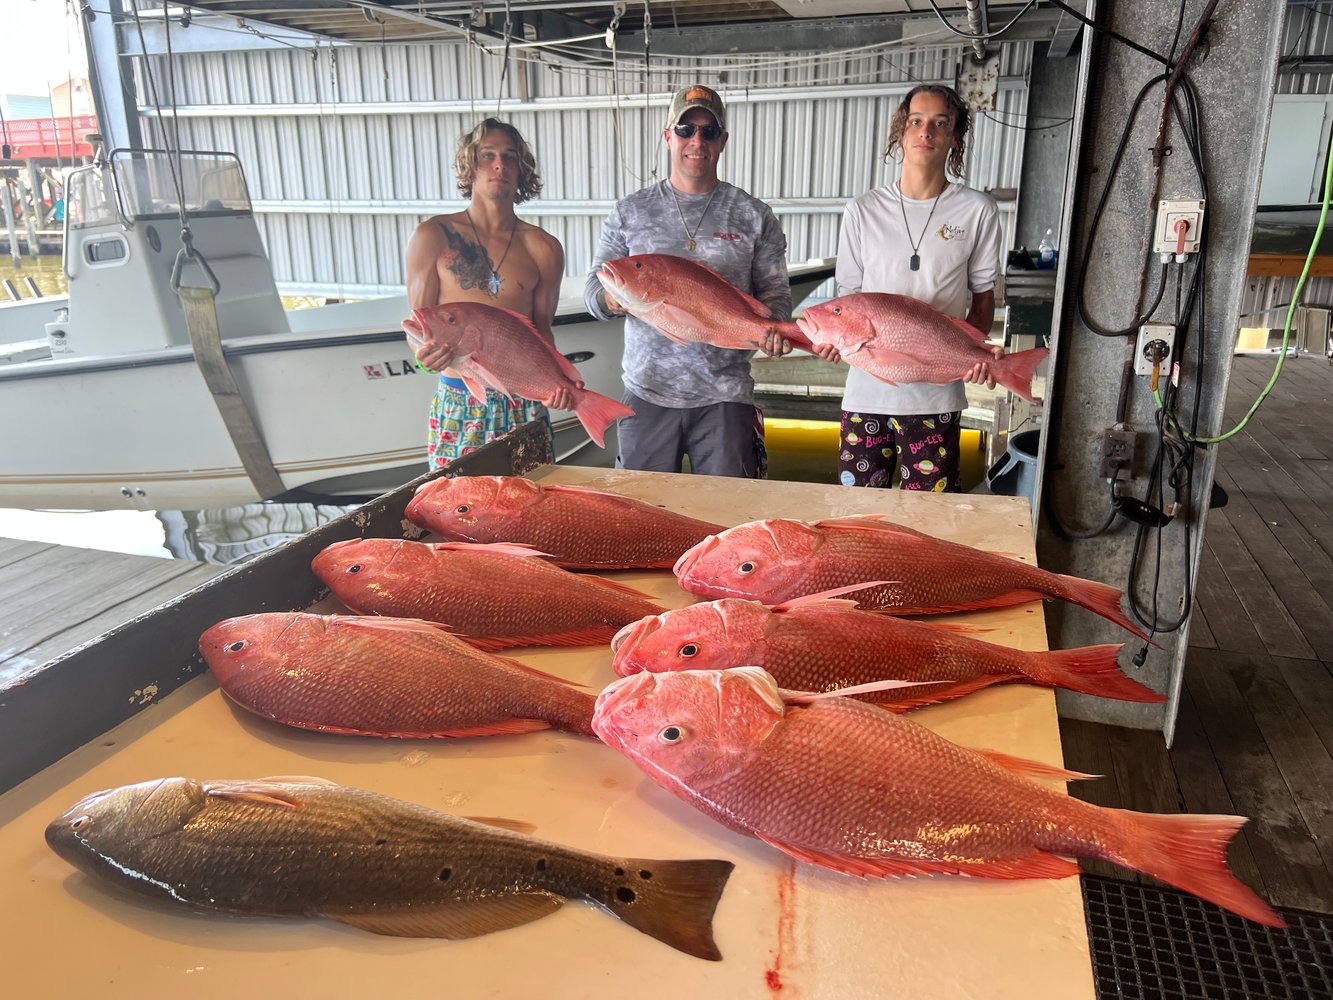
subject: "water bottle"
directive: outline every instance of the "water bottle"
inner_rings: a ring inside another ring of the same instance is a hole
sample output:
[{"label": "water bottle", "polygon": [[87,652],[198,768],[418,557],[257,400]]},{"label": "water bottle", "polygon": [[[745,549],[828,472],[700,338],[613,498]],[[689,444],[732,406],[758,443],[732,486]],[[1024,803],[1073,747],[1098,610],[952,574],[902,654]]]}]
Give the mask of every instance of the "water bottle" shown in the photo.
[{"label": "water bottle", "polygon": [[1055,269],[1058,253],[1054,244],[1052,230],[1048,228],[1038,246],[1037,268],[1042,269]]}]

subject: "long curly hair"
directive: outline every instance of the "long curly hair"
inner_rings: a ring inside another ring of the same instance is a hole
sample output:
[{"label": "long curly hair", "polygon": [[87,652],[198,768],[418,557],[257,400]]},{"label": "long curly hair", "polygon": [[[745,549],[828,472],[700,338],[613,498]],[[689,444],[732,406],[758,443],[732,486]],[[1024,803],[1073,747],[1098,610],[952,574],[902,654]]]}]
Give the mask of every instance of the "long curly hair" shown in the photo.
[{"label": "long curly hair", "polygon": [[478,164],[477,159],[479,149],[487,133],[493,130],[503,132],[514,142],[519,158],[519,178],[515,203],[521,203],[540,195],[542,183],[535,158],[528,144],[515,127],[494,117],[487,117],[472,129],[459,137],[455,161],[458,189],[464,198],[471,199]]},{"label": "long curly hair", "polygon": [[964,171],[964,156],[966,140],[971,124],[971,114],[955,90],[949,86],[928,84],[915,87],[905,95],[893,116],[887,146],[883,154],[886,161],[902,151],[901,140],[906,128],[909,111],[914,97],[923,93],[935,94],[944,98],[953,119],[954,143],[947,161],[947,171],[960,178]]}]

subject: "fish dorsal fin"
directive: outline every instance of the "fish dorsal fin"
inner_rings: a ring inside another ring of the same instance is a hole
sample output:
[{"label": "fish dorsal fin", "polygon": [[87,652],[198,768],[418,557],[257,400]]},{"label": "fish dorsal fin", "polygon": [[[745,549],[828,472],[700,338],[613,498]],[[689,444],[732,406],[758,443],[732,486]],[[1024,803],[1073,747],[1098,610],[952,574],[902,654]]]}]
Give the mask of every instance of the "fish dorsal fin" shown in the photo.
[{"label": "fish dorsal fin", "polygon": [[535,327],[530,318],[507,308],[499,307],[492,307],[508,315],[529,331],[556,363],[562,374],[571,380],[577,388],[584,388],[584,381],[578,369]]},{"label": "fish dorsal fin", "polygon": [[1065,780],[1084,780],[1102,777],[1097,775],[1073,771],[1057,766],[988,749],[971,747],[969,748],[1003,769],[1016,775],[1032,778],[1051,778]]},{"label": "fish dorsal fin", "polygon": [[301,801],[279,781],[270,783],[260,780],[250,782],[210,782],[203,786],[204,794],[210,798],[245,802],[261,805],[293,810],[301,808]]},{"label": "fish dorsal fin", "polygon": [[432,548],[438,551],[500,555],[523,557],[536,557],[551,558],[551,554],[543,552],[528,544],[499,542],[491,543],[450,542],[432,543]]},{"label": "fish dorsal fin", "polygon": [[475,823],[526,835],[531,835],[538,829],[535,823],[503,817],[485,816],[466,816],[465,819]]},{"label": "fish dorsal fin", "polygon": [[267,776],[259,780],[264,783],[305,784],[323,785],[337,787],[338,783],[329,779],[315,776],[301,775],[278,775],[276,776]]},{"label": "fish dorsal fin", "polygon": [[[657,598],[652,594],[635,588],[623,583],[595,576],[583,576],[581,578],[619,593],[629,596],[648,599],[656,604]],[[667,610],[665,608],[657,607],[658,612]]]},{"label": "fish dorsal fin", "polygon": [[432,905],[415,903],[409,908],[355,913],[321,911],[321,916],[371,932],[390,936],[458,939],[474,937],[517,926],[545,917],[561,907],[565,901],[563,897],[547,892],[534,891],[522,894],[510,893],[471,899],[456,899]]},{"label": "fish dorsal fin", "polygon": [[340,615],[330,617],[330,624],[333,628],[355,631],[361,630],[400,634],[410,632],[435,636],[451,634],[446,624],[419,619],[375,616]]},{"label": "fish dorsal fin", "polygon": [[822,606],[855,608],[858,602],[854,600],[833,600],[841,595],[876,587],[889,585],[899,581],[869,581],[793,598],[771,607],[772,611],[779,614],[816,604]]},{"label": "fish dorsal fin", "polygon": [[927,687],[933,685],[952,683],[948,681],[906,681],[886,679],[822,692],[782,691],[783,701],[789,704],[809,704],[819,700],[865,694],[914,687]]},{"label": "fish dorsal fin", "polygon": [[772,318],[773,314],[770,308],[750,294],[740,289],[714,269],[698,261],[688,261],[695,267],[706,272],[740,296],[747,306],[756,316],[766,319]]},{"label": "fish dorsal fin", "polygon": [[954,326],[966,335],[973,344],[988,350],[993,346],[988,341],[987,335],[959,317],[947,316]]},{"label": "fish dorsal fin", "polygon": [[929,536],[893,522],[878,520],[882,515],[862,515],[852,517],[825,519],[813,522],[812,527],[823,530],[838,531],[854,531],[873,532],[893,536],[904,543],[919,544]]}]

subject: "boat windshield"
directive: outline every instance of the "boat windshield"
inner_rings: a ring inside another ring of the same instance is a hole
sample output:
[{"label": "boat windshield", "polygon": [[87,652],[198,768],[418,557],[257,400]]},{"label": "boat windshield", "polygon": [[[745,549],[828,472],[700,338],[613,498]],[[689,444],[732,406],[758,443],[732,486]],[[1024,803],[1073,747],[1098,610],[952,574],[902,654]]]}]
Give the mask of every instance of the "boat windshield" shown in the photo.
[{"label": "boat windshield", "polygon": [[[172,156],[164,150],[116,150],[110,156],[122,212],[128,221],[177,216],[180,210],[182,199],[173,176]],[[186,212],[190,216],[249,213],[251,206],[241,166],[234,153],[182,151],[177,158],[177,174]]]}]

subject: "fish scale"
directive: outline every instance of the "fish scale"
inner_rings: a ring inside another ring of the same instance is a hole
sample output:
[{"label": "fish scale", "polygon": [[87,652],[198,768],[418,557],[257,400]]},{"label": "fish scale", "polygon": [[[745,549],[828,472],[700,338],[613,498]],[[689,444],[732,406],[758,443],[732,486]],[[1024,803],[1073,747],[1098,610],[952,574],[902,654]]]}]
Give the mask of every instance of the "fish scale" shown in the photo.
[{"label": "fish scale", "polygon": [[847,601],[821,599],[818,595],[772,609],[753,601],[725,599],[673,610],[625,627],[612,642],[614,670],[623,677],[638,671],[725,669],[745,665],[764,667],[784,689],[823,692],[887,679],[945,683],[855,695],[897,712],[958,697],[990,684],[1015,680],[1126,700],[1158,703],[1165,698],[1119,671],[1116,644],[1050,651],[1027,651],[991,643],[932,625],[854,609]]},{"label": "fish scale", "polygon": [[584,645],[605,643],[624,624],[664,610],[645,596],[598,578],[571,573],[535,556],[510,554],[501,547],[464,543],[429,544],[396,539],[368,539],[335,542],[315,557],[311,567],[339,599],[356,613],[422,619],[442,623],[452,632],[485,643],[484,649],[526,644]]},{"label": "fish scale", "polygon": [[693,956],[717,961],[721,956],[712,938],[711,918],[733,866],[721,860],[671,861],[599,856],[366,791],[309,778],[203,782],[177,776],[89,795],[46,827],[46,841],[57,854],[81,870],[143,895],[200,909],[261,916],[323,916],[378,933],[459,939],[515,926],[549,915],[568,899],[586,899],[639,930]]},{"label": "fish scale", "polygon": [[1284,927],[1279,915],[1227,869],[1227,847],[1246,820],[1233,816],[1148,814],[1091,805],[1033,781],[1030,777],[1087,778],[1037,762],[955,744],[904,717],[841,696],[780,692],[774,679],[759,667],[634,674],[611,684],[598,697],[592,728],[604,742],[628,756],[657,784],[734,830],[754,836],[797,859],[850,875],[878,877],[948,873],[1006,879],[1067,877],[1079,871],[1072,857],[1097,857],[1155,877],[1262,923]]},{"label": "fish scale", "polygon": [[807,522],[790,519],[769,519],[740,524],[702,542],[681,556],[674,569],[682,589],[709,598],[737,597],[774,605],[800,597],[865,583],[872,585],[847,595],[862,608],[901,614],[921,614],[1009,606],[1034,600],[1058,598],[1078,604],[1146,639],[1147,635],[1120,611],[1121,592],[1108,584],[1057,574],[993,553],[932,536],[872,515]]},{"label": "fish scale", "polygon": [[421,485],[406,509],[406,518],[449,539],[481,543],[504,542],[528,544],[549,555],[556,564],[566,568],[588,569],[669,568],[685,550],[724,527],[672,512],[626,496],[573,486],[537,484],[519,477],[444,477]]}]

